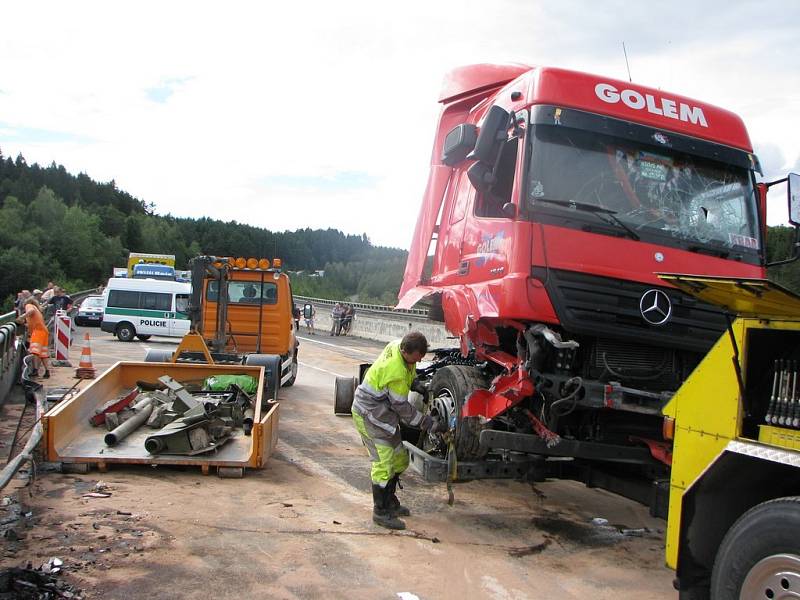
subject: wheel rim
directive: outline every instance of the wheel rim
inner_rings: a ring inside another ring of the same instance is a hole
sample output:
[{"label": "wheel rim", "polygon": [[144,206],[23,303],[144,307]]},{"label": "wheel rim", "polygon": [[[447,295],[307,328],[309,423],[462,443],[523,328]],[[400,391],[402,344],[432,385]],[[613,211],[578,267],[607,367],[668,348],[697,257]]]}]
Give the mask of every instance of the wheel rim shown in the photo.
[{"label": "wheel rim", "polygon": [[[456,405],[455,396],[451,390],[447,388],[442,388],[432,400],[429,409],[430,416],[435,417],[445,422],[449,422],[451,416],[456,415]],[[443,444],[441,439],[437,436],[428,433],[422,435],[422,449],[427,452],[437,454],[445,452],[446,448]]]},{"label": "wheel rim", "polygon": [[456,414],[456,406],[455,397],[452,391],[446,388],[442,388],[435,398],[434,397],[431,403],[430,412],[431,416],[435,416],[449,421],[450,417]]},{"label": "wheel rim", "polygon": [[753,566],[748,573],[743,583],[739,596],[740,600],[752,600],[757,599],[780,600],[800,598],[800,556],[792,554],[778,554],[764,558]]}]

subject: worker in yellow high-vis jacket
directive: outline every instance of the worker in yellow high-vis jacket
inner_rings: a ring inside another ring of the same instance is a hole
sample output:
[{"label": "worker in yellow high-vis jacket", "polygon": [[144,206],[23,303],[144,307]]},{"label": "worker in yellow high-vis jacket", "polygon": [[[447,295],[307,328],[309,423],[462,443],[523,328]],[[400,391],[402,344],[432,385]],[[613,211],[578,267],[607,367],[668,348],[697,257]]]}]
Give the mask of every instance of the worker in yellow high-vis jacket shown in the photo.
[{"label": "worker in yellow high-vis jacket", "polygon": [[380,526],[392,529],[405,529],[405,523],[397,516],[408,516],[411,512],[398,501],[396,494],[400,474],[408,467],[409,461],[408,453],[401,443],[400,422],[425,431],[444,432],[448,425],[418,411],[408,400],[409,391],[425,391],[416,380],[416,364],[427,354],[428,345],[425,336],[418,332],[409,332],[402,340],[389,343],[369,369],[355,392],[352,413],[355,425],[370,456],[373,500],[373,521]]}]

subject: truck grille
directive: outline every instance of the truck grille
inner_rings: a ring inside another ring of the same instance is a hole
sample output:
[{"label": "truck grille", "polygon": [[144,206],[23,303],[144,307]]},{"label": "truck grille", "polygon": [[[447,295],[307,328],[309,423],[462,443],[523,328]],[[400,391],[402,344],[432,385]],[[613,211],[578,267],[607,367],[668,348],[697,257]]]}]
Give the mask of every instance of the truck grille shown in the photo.
[{"label": "truck grille", "polygon": [[[649,360],[650,353],[644,352],[641,348],[664,349],[675,349],[706,353],[725,329],[725,317],[719,308],[700,301],[676,289],[561,270],[534,268],[532,275],[544,283],[562,326],[569,335],[628,343],[624,346],[631,349],[630,360]],[[649,325],[642,317],[639,305],[643,293],[654,288],[665,292],[672,303],[672,313],[668,322],[660,326]],[[648,342],[648,346],[636,346],[644,340]],[[643,352],[642,356],[634,356],[639,351]],[[662,360],[657,357],[651,360]]]}]

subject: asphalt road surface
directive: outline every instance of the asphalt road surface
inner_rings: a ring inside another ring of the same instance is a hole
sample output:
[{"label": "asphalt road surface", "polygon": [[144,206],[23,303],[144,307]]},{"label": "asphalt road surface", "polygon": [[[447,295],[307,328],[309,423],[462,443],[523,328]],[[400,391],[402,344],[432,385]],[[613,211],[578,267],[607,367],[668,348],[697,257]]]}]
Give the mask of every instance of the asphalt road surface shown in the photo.
[{"label": "asphalt road surface", "polygon": [[[513,481],[484,481],[456,485],[454,506],[448,506],[445,485],[425,483],[411,472],[404,476],[400,499],[413,510],[405,532],[390,532],[372,524],[368,459],[349,418],[333,416],[333,376],[356,374],[358,364],[376,356],[382,345],[362,339],[301,335],[299,375],[295,386],[281,390],[280,441],[265,468],[234,480],[202,475],[197,468],[111,466],[108,472],[81,475],[41,472],[30,489],[6,488],[31,515],[18,540],[6,545],[2,565],[39,564],[54,556],[65,560],[65,577],[89,598],[190,598],[333,598],[362,599],[419,598],[566,599],[677,598],[671,586],[672,572],[663,566],[665,522],[650,517],[645,507],[606,492],[571,482],[551,481],[534,485]],[[77,367],[83,331],[91,331],[93,364],[100,372],[118,360],[141,360],[147,347],[173,348],[178,340],[161,338],[123,343],[95,328],[79,328],[71,361]],[[72,384],[73,369],[62,367],[47,385]],[[108,498],[85,498],[84,494],[99,488],[111,493]],[[594,517],[606,518],[608,526],[593,524]]]}]

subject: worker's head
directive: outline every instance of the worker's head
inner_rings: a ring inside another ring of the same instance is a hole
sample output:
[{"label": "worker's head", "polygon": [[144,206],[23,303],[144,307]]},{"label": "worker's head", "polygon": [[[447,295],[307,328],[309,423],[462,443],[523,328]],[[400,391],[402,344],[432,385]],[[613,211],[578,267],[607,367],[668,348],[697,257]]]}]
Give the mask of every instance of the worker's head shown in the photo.
[{"label": "worker's head", "polygon": [[243,292],[243,296],[246,298],[250,299],[255,298],[257,292],[255,286],[251,285],[248,285],[244,288]]},{"label": "worker's head", "polygon": [[35,308],[40,309],[40,306],[38,301],[32,296],[27,298],[26,298],[24,302],[23,301],[23,306],[26,306],[30,304],[34,306]]},{"label": "worker's head", "polygon": [[428,344],[427,340],[423,334],[417,331],[411,331],[402,338],[400,345],[400,350],[406,364],[413,365],[422,360],[428,350]]}]

